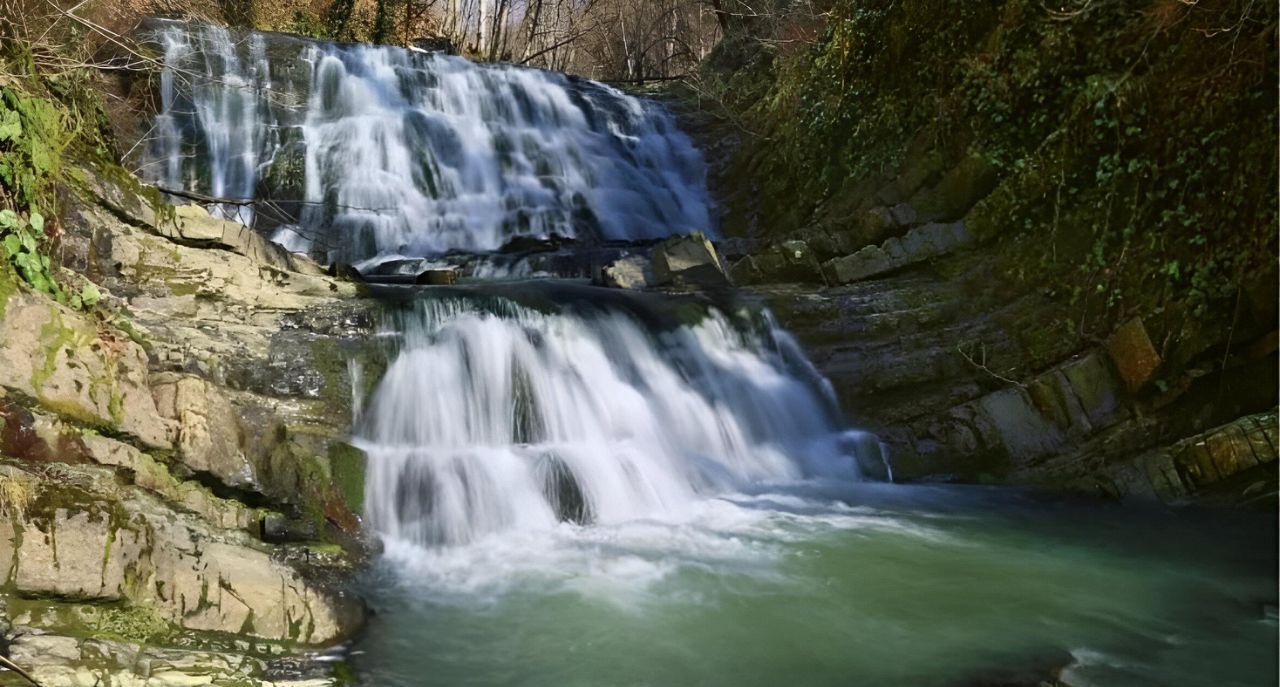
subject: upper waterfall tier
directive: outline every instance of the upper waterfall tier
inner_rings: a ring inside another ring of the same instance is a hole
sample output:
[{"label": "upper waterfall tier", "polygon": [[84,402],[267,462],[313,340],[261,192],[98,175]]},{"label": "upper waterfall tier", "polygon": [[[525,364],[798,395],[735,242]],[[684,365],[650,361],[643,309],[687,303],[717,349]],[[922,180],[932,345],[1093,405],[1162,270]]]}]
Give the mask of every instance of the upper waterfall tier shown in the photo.
[{"label": "upper waterfall tier", "polygon": [[639,240],[711,229],[702,156],[662,107],[595,82],[546,71],[502,65],[480,65],[461,58],[389,47],[328,43],[275,34],[237,33],[216,26],[154,21],[149,36],[164,56],[158,114],[147,145],[145,171],[164,186],[223,198],[256,200],[252,213],[244,206],[225,205],[223,214],[276,231],[275,239],[293,249],[352,262],[378,257],[424,257],[453,251],[492,252],[516,236]]}]

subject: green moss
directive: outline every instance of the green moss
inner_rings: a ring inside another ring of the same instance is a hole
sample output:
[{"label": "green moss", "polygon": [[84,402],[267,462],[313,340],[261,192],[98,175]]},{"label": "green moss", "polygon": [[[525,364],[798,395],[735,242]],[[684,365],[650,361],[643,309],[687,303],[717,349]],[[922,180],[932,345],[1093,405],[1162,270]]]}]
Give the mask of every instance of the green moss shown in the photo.
[{"label": "green moss", "polygon": [[111,325],[116,329],[125,334],[131,341],[140,346],[149,353],[151,352],[153,347],[150,341],[134,326],[133,322],[126,318],[121,316],[111,320]]},{"label": "green moss", "polygon": [[329,460],[335,486],[349,508],[357,514],[363,510],[367,458],[364,452],[346,443],[333,443],[329,451]]},{"label": "green moss", "polygon": [[[30,382],[38,400],[47,409],[95,429],[108,429],[121,423],[124,418],[123,398],[116,378],[117,366],[114,352],[100,343],[95,343],[97,333],[66,324],[61,308],[49,304],[50,316],[41,329],[40,340],[44,350],[43,363],[33,371]],[[96,402],[105,395],[108,417],[101,417],[94,410],[72,400],[50,398],[44,394],[45,386],[61,365],[78,367],[85,370],[96,367],[101,370],[89,379],[89,397]],[[93,359],[94,365],[88,365],[88,359]]]},{"label": "green moss", "polygon": [[[46,382],[55,372],[59,355],[67,345],[76,339],[76,333],[63,325],[61,311],[55,306],[49,305],[50,316],[42,328],[40,336],[40,340],[45,349],[44,361],[40,368],[34,370],[31,380],[32,387],[39,395]],[[71,349],[67,348],[68,358],[74,355]]]},{"label": "green moss", "polygon": [[17,290],[17,277],[14,273],[12,267],[7,263],[0,263],[0,322],[2,322],[6,312],[7,304],[9,300]]},{"label": "green moss", "polygon": [[110,639],[140,644],[163,644],[179,635],[179,629],[155,609],[144,605],[116,604],[78,604],[45,599],[36,599],[11,596],[8,602],[8,617],[28,616],[34,625],[71,636]]},{"label": "green moss", "polygon": [[334,413],[350,414],[351,407],[350,378],[348,370],[348,359],[341,349],[338,341],[328,337],[317,337],[310,342],[311,362],[313,367],[324,378],[324,384],[320,391],[321,397],[334,406]]},{"label": "green moss", "polygon": [[155,609],[143,606],[131,607],[105,608],[92,625],[95,635],[113,637],[127,641],[141,643],[152,643],[167,639],[175,633],[176,628]]},{"label": "green moss", "polygon": [[2,87],[0,91],[0,121],[9,124],[0,128],[0,177],[0,185],[6,188],[22,211],[51,207],[55,202],[55,185],[59,179],[64,163],[63,156],[76,134],[75,122],[68,117],[66,110],[53,100],[32,95],[11,87]]},{"label": "green moss", "polygon": [[304,545],[305,550],[313,555],[330,559],[340,559],[347,554],[341,545],[330,543],[309,543]]}]

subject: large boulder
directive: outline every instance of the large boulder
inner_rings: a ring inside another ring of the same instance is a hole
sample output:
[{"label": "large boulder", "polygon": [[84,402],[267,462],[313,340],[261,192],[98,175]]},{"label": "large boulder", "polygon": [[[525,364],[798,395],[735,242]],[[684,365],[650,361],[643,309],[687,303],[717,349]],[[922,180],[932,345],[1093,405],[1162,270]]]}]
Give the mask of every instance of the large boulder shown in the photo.
[{"label": "large boulder", "polygon": [[729,286],[730,280],[712,242],[699,232],[691,235],[670,238],[657,245],[652,252],[652,274],[657,285],[667,285],[701,287],[712,287]]}]

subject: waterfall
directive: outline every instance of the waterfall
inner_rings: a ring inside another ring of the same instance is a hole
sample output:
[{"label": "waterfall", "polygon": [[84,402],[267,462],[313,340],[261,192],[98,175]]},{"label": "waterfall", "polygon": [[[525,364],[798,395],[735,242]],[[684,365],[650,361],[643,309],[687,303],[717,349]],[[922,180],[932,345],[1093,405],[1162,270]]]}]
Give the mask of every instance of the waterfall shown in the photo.
[{"label": "waterfall", "polygon": [[[217,198],[252,199],[256,186],[260,156],[270,124],[265,117],[264,99],[256,90],[269,87],[263,76],[266,71],[265,43],[262,34],[252,34],[245,40],[246,59],[242,59],[229,29],[210,25],[193,34],[171,28],[158,35],[167,67],[161,72],[160,109],[155,121],[155,136],[150,139],[152,162],[143,168],[169,188],[199,190]],[[214,206],[214,213],[249,224],[253,219],[251,207],[239,206]]]},{"label": "waterfall", "polygon": [[274,239],[295,251],[311,251],[324,260],[362,261],[497,250],[515,237],[638,240],[711,229],[702,156],[661,107],[599,83],[540,70],[503,65],[480,65],[458,57],[389,47],[328,43],[275,34],[237,33],[218,27],[156,20],[151,23],[151,38],[164,57],[158,112],[144,170],[165,187],[231,198],[258,200],[256,215],[224,209],[226,215],[274,232]]},{"label": "waterfall", "polygon": [[532,310],[505,299],[448,297],[424,299],[388,327],[403,334],[403,347],[374,393],[362,427],[361,445],[369,454],[366,500],[370,525],[386,537],[423,546],[463,544],[502,530],[551,528],[559,522],[610,524],[641,519],[680,519],[698,499],[762,483],[786,482],[817,475],[855,475],[833,406],[818,387],[803,378],[802,364],[768,327],[747,327],[712,308],[696,323],[666,327],[621,308],[597,308],[588,313]]},{"label": "waterfall", "polygon": [[[596,288],[521,284],[522,297],[491,287],[431,289],[388,303],[384,339],[397,342],[392,361],[369,399],[354,395],[357,441],[368,454],[365,507],[369,525],[388,541],[428,551],[468,544],[502,533],[559,531],[561,525],[606,527],[640,521],[687,521],[717,497],[815,477],[855,477],[867,464],[869,436],[843,431],[833,390],[771,318],[685,300],[623,296]],[[393,270],[457,252],[480,253],[472,277],[534,275],[533,264],[508,260],[532,239],[573,238],[572,251],[599,241],[636,241],[711,229],[703,158],[662,107],[592,81],[507,65],[481,65],[446,55],[234,31],[196,24],[154,21],[147,28],[165,63],[148,171],[166,187],[256,201],[252,216],[229,204],[214,210],[268,232],[283,246],[325,259]],[[364,368],[351,367],[351,379],[361,381]]]}]

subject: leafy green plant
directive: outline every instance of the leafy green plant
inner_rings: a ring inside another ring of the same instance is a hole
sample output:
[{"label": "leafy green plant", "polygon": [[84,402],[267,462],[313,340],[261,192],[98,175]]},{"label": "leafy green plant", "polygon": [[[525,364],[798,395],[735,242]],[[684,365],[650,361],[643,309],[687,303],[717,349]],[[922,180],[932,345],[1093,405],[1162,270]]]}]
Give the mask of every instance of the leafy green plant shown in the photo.
[{"label": "leafy green plant", "polygon": [[0,227],[5,233],[3,239],[3,248],[5,256],[14,266],[25,281],[38,291],[57,296],[61,295],[61,290],[50,273],[50,258],[39,250],[44,238],[44,217],[35,211],[26,219],[21,218],[15,211],[7,210],[0,210]]},{"label": "leafy green plant", "polygon": [[64,79],[45,79],[48,96],[38,95],[35,82],[0,87],[0,209],[0,249],[0,253],[19,277],[37,291],[48,294],[59,302],[77,309],[92,308],[101,300],[101,292],[87,279],[79,289],[70,288],[55,277],[55,266],[51,258],[46,216],[56,216],[59,197],[58,188],[65,183],[64,160],[68,156],[103,150],[102,127],[85,126],[84,112],[101,114],[100,108],[81,103],[83,93],[89,92],[89,85]]},{"label": "leafy green plant", "polygon": [[44,219],[40,213],[32,212],[26,220],[11,209],[0,210],[0,233],[4,234],[0,241],[4,255],[22,278],[36,290],[53,296],[58,302],[66,304],[76,309],[93,308],[101,300],[101,292],[92,282],[86,281],[79,291],[69,293],[54,277],[50,258],[41,248],[45,244]]}]

